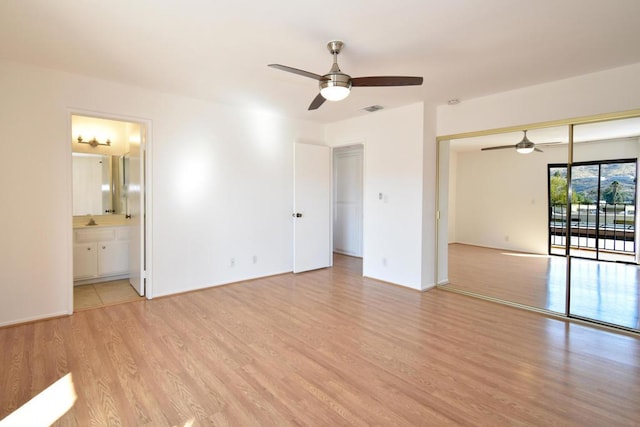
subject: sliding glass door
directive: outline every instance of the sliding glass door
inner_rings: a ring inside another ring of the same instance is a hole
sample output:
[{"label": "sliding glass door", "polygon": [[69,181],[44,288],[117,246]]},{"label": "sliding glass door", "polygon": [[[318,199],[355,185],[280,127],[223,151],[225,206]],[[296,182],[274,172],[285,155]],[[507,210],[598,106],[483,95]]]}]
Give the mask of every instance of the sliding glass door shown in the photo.
[{"label": "sliding glass door", "polygon": [[566,254],[566,225],[570,224],[572,237],[570,243],[571,256],[590,259],[629,262],[635,262],[636,257],[635,232],[636,180],[636,158],[623,160],[597,160],[573,163],[571,176],[572,192],[571,203],[567,203],[567,164],[549,164],[549,253],[561,255]]}]

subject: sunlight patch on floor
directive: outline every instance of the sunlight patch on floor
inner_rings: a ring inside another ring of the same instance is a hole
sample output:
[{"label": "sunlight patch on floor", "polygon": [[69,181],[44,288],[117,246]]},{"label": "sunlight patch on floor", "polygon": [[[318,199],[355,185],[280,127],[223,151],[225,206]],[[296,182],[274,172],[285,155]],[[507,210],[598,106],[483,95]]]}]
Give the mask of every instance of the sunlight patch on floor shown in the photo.
[{"label": "sunlight patch on floor", "polygon": [[0,427],[27,426],[48,426],[52,424],[73,407],[77,397],[71,373],[68,373],[15,411],[0,421]]},{"label": "sunlight patch on floor", "polygon": [[537,254],[517,253],[502,252],[501,255],[504,255],[517,257],[536,258],[547,258],[551,257],[549,255]]}]

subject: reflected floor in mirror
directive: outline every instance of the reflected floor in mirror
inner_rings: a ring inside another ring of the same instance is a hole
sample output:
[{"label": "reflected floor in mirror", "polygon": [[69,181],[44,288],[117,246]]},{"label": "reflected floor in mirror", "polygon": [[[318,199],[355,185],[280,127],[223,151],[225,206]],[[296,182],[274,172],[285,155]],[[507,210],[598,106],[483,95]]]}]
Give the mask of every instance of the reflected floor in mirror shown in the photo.
[{"label": "reflected floor in mirror", "polygon": [[[448,287],[489,297],[561,313],[565,313],[566,289],[566,261],[565,257],[530,254],[455,243],[449,245],[449,282]],[[574,258],[572,262],[572,287],[571,310],[572,314],[626,327],[640,329],[640,280],[638,267],[635,265],[578,259]]]}]

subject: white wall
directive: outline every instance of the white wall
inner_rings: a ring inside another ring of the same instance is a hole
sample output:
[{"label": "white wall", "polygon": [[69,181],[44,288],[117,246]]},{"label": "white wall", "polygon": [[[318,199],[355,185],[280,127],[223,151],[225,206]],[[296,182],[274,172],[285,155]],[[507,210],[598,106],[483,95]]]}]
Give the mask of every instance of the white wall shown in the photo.
[{"label": "white wall", "polygon": [[0,63],[0,139],[0,182],[3,207],[0,212],[0,325],[41,317],[65,314],[70,310],[68,302],[72,284],[71,255],[71,166],[70,141],[66,138],[70,121],[65,109],[66,103],[57,97],[64,88],[52,84],[46,77],[47,71]]},{"label": "white wall", "polygon": [[326,125],[326,139],[329,145],[340,146],[364,142],[364,226],[363,275],[417,289],[422,289],[422,276],[423,152],[423,134],[424,106],[420,103],[396,109],[380,111],[365,116]]},{"label": "white wall", "polygon": [[[90,111],[129,118],[147,119],[151,121],[152,209],[153,296],[158,296],[291,270],[292,145],[295,140],[323,141],[323,127],[317,124],[289,120],[264,113],[236,109],[201,101],[0,60],[0,130],[0,182],[3,205],[0,216],[0,325],[70,313],[72,282],[71,150],[70,111]],[[251,261],[253,254],[259,258],[255,265]],[[232,257],[236,260],[234,268],[228,263]]]},{"label": "white wall", "polygon": [[422,123],[423,134],[422,179],[422,276],[421,290],[434,287],[437,279],[436,274],[437,232],[436,225],[437,167],[437,156],[436,125],[437,115],[435,105],[425,104],[423,112]]},{"label": "white wall", "polygon": [[566,146],[554,148],[545,148],[543,153],[519,154],[514,150],[476,151],[459,152],[457,156],[458,160],[456,178],[457,184],[455,193],[449,196],[455,198],[456,211],[450,213],[449,217],[453,217],[456,225],[455,242],[534,253],[547,253],[547,223],[548,219],[547,188],[547,164],[567,162]]},{"label": "white wall", "polygon": [[564,119],[629,110],[640,108],[640,63],[619,68],[519,89],[474,99],[464,100],[459,104],[438,106],[437,135],[447,135]]}]

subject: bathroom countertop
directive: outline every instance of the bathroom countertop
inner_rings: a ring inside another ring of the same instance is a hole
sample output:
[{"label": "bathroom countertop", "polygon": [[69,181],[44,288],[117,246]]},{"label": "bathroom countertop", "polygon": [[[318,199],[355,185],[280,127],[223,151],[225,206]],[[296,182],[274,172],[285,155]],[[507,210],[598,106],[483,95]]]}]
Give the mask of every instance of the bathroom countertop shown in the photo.
[{"label": "bathroom countertop", "polygon": [[73,229],[97,228],[111,227],[128,226],[132,224],[128,223],[123,223],[118,222],[114,223],[97,223],[96,225],[78,224],[73,224]]},{"label": "bathroom countertop", "polygon": [[[123,215],[119,214],[117,215],[98,215],[90,216],[86,215],[82,216],[73,216],[73,229],[98,228],[109,227],[124,226],[128,226],[132,223]],[[96,223],[96,225],[87,225],[92,218]]]}]

